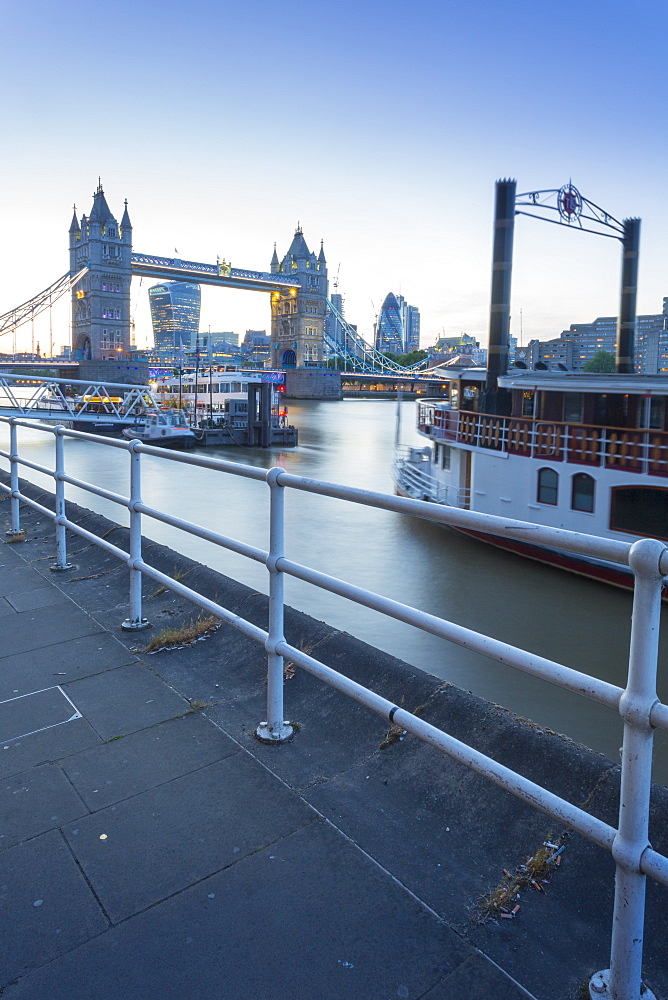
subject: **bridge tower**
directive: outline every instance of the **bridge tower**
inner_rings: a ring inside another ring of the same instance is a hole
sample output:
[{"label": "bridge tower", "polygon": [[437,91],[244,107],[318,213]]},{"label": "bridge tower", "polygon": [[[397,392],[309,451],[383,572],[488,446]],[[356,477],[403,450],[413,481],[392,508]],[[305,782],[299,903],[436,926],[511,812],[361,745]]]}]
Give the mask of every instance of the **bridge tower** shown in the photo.
[{"label": "bridge tower", "polygon": [[284,292],[274,292],[271,299],[272,313],[271,329],[272,351],[272,365],[277,368],[289,368],[322,365],[324,360],[324,340],[328,287],[326,262],[322,241],[318,257],[308,249],[301,227],[298,225],[288,252],[279,263],[275,246],[271,264],[271,273],[288,274],[300,288],[298,294],[288,289]]},{"label": "bridge tower", "polygon": [[79,223],[75,208],[69,232],[70,272],[76,272],[86,265],[89,270],[73,290],[72,315],[72,340],[73,358],[77,360],[115,360],[129,356],[131,340],[130,288],[131,280],[132,230],[126,203],[120,226],[108,207],[100,182],[93,196],[93,205],[89,216],[83,215]]}]

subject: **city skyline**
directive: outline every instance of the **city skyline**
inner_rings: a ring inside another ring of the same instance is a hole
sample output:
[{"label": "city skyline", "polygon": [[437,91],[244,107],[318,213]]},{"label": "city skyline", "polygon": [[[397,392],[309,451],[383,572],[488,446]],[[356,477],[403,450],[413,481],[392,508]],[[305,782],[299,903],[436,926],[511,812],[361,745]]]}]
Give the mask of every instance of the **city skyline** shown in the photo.
[{"label": "city skyline", "polygon": [[[7,47],[2,87],[6,157],[2,165],[0,314],[30,298],[67,270],[67,230],[73,207],[87,214],[99,176],[116,217],[128,198],[135,250],[215,263],[217,255],[238,266],[268,271],[275,242],[282,257],[299,222],[310,247],[323,242],[331,278],[337,274],[347,317],[371,343],[375,318],[389,287],[420,308],[423,346],[464,331],[487,344],[494,182],[499,176],[516,176],[519,191],[562,186],[571,179],[583,194],[617,217],[642,217],[638,313],[656,313],[668,288],[664,180],[666,140],[660,125],[666,95],[657,2],[640,3],[630,16],[625,4],[585,0],[571,29],[560,29],[552,11],[524,1],[500,7],[485,0],[424,5],[411,19],[397,3],[341,4],[333,11],[300,1],[290,9],[290,32],[281,33],[277,10],[260,0],[246,9],[224,9],[205,1],[185,17],[177,4],[128,3],[122,0],[105,26],[103,62],[88,55],[89,5],[78,2],[3,7]],[[518,217],[515,239],[511,333],[524,341],[556,337],[576,319],[613,315],[618,311],[621,248],[616,242]],[[201,329],[269,329],[269,302],[257,294],[202,289]],[[139,345],[149,342],[151,327],[146,285],[133,280],[133,310]],[[402,55],[390,80],[379,72],[400,28]],[[17,338],[23,347],[31,340],[29,327]],[[52,334],[61,345],[64,317]],[[169,142],[159,122],[170,122]],[[44,326],[36,335],[45,348]]]}]

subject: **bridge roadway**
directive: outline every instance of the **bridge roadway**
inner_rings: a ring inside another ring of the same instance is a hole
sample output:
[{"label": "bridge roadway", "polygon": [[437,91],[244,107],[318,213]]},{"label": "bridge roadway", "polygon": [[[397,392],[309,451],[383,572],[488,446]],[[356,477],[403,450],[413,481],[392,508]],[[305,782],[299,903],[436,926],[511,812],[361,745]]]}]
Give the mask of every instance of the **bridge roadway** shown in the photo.
[{"label": "bridge roadway", "polygon": [[[154,633],[192,621],[193,607],[169,593],[146,594],[144,609],[154,627],[149,633],[125,633],[118,627],[127,610],[128,571],[91,545],[72,539],[70,571],[49,573],[54,529],[42,513],[24,510],[25,542],[4,547],[0,566],[0,611],[4,624],[0,663],[0,806],[4,815],[0,874],[7,919],[0,945],[0,990],[4,1000],[247,1000],[254,998],[317,1000],[564,1000],[575,997],[579,984],[605,960],[609,936],[612,863],[601,851],[571,834],[560,866],[546,892],[523,891],[518,918],[480,925],[470,919],[478,900],[540,846],[555,824],[411,737],[387,741],[387,723],[299,670],[286,685],[288,712],[302,727],[291,744],[264,747],[250,733],[264,713],[266,664],[262,648],[226,625],[195,645],[148,655],[141,648]],[[607,820],[614,817],[617,769],[601,757],[355,640],[325,624],[288,609],[288,639],[370,687],[410,707],[421,705],[426,718],[576,801]],[[151,563],[261,624],[266,618],[266,598],[158,544],[145,547]],[[665,910],[654,886],[648,894],[645,961],[657,997],[668,995]],[[68,514],[83,527],[127,550],[127,531],[68,503]],[[666,841],[666,796],[656,795],[656,849]],[[42,488],[23,486],[28,495],[53,509]],[[0,529],[9,528],[9,503],[0,503]]]}]

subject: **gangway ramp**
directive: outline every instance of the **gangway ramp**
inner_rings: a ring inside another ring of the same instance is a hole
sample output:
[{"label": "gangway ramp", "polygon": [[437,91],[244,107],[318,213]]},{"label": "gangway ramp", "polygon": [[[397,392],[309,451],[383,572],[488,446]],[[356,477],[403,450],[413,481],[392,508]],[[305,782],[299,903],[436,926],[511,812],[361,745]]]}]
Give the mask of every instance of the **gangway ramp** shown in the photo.
[{"label": "gangway ramp", "polygon": [[86,423],[99,423],[101,414],[107,424],[122,426],[151,409],[157,409],[159,405],[149,386],[85,380],[49,378],[4,372],[0,371],[0,415],[8,417],[29,418],[51,421],[74,421]]}]

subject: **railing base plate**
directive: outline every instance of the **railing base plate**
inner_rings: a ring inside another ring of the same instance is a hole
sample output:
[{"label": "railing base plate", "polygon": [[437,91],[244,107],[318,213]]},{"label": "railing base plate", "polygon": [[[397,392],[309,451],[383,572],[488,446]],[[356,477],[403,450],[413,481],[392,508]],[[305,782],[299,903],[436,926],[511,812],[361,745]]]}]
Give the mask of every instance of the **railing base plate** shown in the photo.
[{"label": "railing base plate", "polygon": [[126,619],[121,624],[121,629],[128,631],[137,631],[144,630],[151,627],[151,623],[147,619],[135,620]]},{"label": "railing base plate", "polygon": [[77,567],[73,564],[67,563],[61,567],[57,564],[52,564],[49,568],[51,572],[63,572],[69,570],[75,569]]},{"label": "railing base plate", "polygon": [[[609,985],[610,973],[610,969],[605,969],[594,974],[589,981],[589,995],[592,1000],[613,1000]],[[656,1000],[654,993],[647,987],[641,983],[639,1000]]]},{"label": "railing base plate", "polygon": [[253,732],[253,735],[261,742],[267,744],[280,744],[290,741],[293,737],[296,731],[296,726],[287,721],[284,721],[279,734],[273,734],[269,729],[267,722],[261,722]]}]

